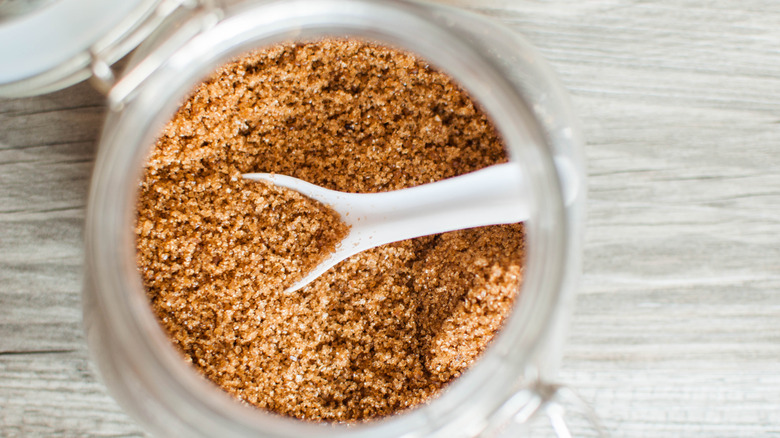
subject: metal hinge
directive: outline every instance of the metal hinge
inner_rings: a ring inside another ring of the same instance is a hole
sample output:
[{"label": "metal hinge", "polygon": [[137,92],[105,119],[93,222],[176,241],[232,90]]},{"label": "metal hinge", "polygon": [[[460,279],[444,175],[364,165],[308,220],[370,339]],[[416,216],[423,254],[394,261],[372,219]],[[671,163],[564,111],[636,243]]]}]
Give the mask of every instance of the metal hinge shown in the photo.
[{"label": "metal hinge", "polygon": [[[161,65],[176,48],[204,30],[214,26],[222,18],[222,11],[215,0],[163,0],[155,8],[132,33],[124,37],[120,46],[102,47],[100,43],[95,44],[89,51],[91,59],[90,66],[91,76],[90,81],[95,88],[106,95],[109,107],[113,110],[122,109],[139,85]],[[113,52],[119,50],[127,50],[126,46],[136,47],[154,32],[164,27],[167,21],[179,21],[187,19],[187,25],[182,25],[171,38],[165,40],[152,50],[139,62],[120,76],[114,71],[109,60],[114,59]]]}]

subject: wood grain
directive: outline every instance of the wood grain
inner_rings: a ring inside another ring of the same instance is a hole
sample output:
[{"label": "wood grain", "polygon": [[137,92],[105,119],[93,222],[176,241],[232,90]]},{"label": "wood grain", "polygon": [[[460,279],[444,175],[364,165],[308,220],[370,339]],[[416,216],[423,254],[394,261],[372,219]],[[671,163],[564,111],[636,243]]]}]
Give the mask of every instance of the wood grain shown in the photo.
[{"label": "wood grain", "polygon": [[[445,3],[474,8],[521,31],[553,65],[572,94],[586,135],[590,195],[583,284],[573,321],[561,379],[591,401],[614,437],[776,437],[780,436],[780,26],[780,1],[682,0],[670,3],[659,0],[482,0],[440,0]],[[0,436],[141,436],[141,431],[110,399],[90,368],[81,328],[80,300],[84,203],[95,147],[104,112],[101,96],[83,84],[45,97],[0,101]]]},{"label": "wood grain", "polygon": [[573,97],[582,119],[587,145],[590,192],[583,289],[578,299],[562,380],[578,389],[592,403],[614,436],[777,436],[780,432],[780,154],[780,32],[775,24],[780,16],[779,2],[743,2],[739,4],[715,1],[655,2],[597,1],[593,2],[556,2],[558,9],[542,2],[497,2],[485,10],[521,30],[554,65]]}]

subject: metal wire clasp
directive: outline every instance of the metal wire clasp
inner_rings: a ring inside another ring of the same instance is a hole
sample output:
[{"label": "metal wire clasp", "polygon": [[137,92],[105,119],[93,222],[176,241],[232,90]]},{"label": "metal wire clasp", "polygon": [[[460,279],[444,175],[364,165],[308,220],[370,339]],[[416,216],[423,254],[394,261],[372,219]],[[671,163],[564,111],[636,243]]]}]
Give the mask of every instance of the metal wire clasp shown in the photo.
[{"label": "metal wire clasp", "polygon": [[[98,43],[89,50],[90,60],[89,68],[91,73],[90,81],[95,88],[102,93],[107,95],[109,107],[115,110],[121,109],[140,83],[160,66],[166,57],[159,55],[160,46],[154,50],[139,63],[123,76],[117,76],[109,61],[116,48],[104,49],[105,44]],[[197,19],[201,25],[199,28],[214,26],[221,16],[221,9],[216,0],[163,0],[154,9],[130,34],[123,36],[120,45],[131,48],[137,46],[154,32],[162,27],[178,11],[177,17],[181,17],[181,11],[190,11],[184,13]]]},{"label": "metal wire clasp", "polygon": [[[607,438],[608,434],[592,407],[570,387],[538,381],[528,389],[520,392],[503,404],[499,411],[504,412],[503,418],[509,418],[504,423],[495,426],[481,436],[500,437],[507,437],[514,433],[518,426],[527,426],[534,419],[541,415],[546,417],[557,438],[572,438],[576,436],[593,436],[601,438]],[[577,417],[575,422],[575,412]]]}]

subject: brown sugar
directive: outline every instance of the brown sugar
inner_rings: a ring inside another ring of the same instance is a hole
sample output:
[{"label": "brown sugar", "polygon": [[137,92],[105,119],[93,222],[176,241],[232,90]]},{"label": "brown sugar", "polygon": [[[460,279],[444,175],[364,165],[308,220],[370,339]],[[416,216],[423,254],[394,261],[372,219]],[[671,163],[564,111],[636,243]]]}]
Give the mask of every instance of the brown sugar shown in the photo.
[{"label": "brown sugar", "polygon": [[308,420],[348,422],[386,416],[428,401],[476,361],[510,312],[522,279],[524,237],[522,224],[483,227],[418,238],[382,246],[349,258],[300,291],[287,294],[284,290],[333,249],[348,230],[331,210],[292,191],[241,179],[242,172],[270,172],[290,175],[332,189],[351,192],[389,191],[440,180],[506,161],[503,143],[487,117],[450,78],[409,53],[355,40],[333,40],[279,45],[244,57],[225,66],[196,89],[165,128],[150,155],[140,187],[136,230],[139,268],[154,311],[177,348],[206,377],[242,401],[279,414]]}]

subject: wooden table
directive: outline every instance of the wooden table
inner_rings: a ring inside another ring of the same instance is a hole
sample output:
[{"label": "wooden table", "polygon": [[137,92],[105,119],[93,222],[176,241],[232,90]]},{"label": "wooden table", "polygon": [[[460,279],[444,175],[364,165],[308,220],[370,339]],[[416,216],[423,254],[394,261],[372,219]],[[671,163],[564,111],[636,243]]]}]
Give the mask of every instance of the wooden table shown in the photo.
[{"label": "wooden table", "polygon": [[[776,0],[644,0],[488,0],[482,1],[448,0],[455,4],[474,7],[522,31],[549,59],[572,94],[584,128],[590,180],[589,219],[586,238],[584,276],[561,378],[590,400],[614,436],[673,437],[780,437],[780,3]],[[142,436],[141,430],[107,394],[91,367],[81,326],[82,234],[87,187],[105,108],[100,94],[83,84],[47,96],[0,101],[0,436]]]}]

